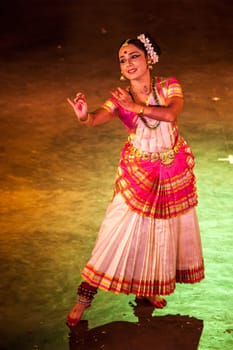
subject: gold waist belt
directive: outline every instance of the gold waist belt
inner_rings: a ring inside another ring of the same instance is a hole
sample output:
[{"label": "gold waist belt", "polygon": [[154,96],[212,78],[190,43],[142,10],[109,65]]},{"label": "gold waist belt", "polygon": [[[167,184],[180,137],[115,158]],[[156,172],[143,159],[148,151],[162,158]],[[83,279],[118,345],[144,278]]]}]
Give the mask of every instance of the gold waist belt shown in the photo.
[{"label": "gold waist belt", "polygon": [[173,148],[162,152],[150,152],[142,151],[132,146],[131,146],[130,150],[130,154],[129,156],[133,158],[140,158],[143,160],[149,160],[153,162],[155,162],[160,159],[162,164],[166,165],[170,165],[174,160],[176,152],[177,154],[183,142],[183,138],[179,136],[177,141]]}]

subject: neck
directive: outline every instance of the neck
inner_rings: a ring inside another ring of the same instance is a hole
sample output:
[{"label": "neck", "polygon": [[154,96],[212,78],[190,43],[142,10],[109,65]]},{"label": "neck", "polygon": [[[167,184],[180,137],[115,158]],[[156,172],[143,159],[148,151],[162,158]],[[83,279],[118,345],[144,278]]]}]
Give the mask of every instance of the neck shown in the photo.
[{"label": "neck", "polygon": [[[139,86],[131,84],[130,89],[129,91],[131,95],[132,99],[133,97],[134,102],[138,102],[143,103],[147,105],[148,101],[149,103],[149,99],[150,95],[148,93],[147,95],[143,94],[136,90],[134,89],[138,87]],[[155,99],[156,103],[156,105],[160,105],[159,102],[156,90],[155,82],[155,78],[152,78],[152,81],[150,81],[150,91],[153,95]]]},{"label": "neck", "polygon": [[151,79],[150,74],[147,75],[142,77],[141,79],[133,80],[130,82],[132,91],[133,91],[138,94],[145,95],[146,95],[150,94],[151,90]]}]

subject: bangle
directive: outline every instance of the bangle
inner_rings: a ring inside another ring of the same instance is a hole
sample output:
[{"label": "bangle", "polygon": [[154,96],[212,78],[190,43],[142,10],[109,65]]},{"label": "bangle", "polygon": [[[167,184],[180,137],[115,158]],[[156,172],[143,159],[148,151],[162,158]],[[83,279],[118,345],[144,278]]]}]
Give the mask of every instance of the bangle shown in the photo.
[{"label": "bangle", "polygon": [[87,118],[85,119],[79,119],[78,117],[78,121],[81,123],[79,124],[88,124],[90,120],[92,117],[89,112],[88,114],[87,112]]},{"label": "bangle", "polygon": [[141,106],[138,114],[140,118],[141,117],[144,115],[144,106]]}]

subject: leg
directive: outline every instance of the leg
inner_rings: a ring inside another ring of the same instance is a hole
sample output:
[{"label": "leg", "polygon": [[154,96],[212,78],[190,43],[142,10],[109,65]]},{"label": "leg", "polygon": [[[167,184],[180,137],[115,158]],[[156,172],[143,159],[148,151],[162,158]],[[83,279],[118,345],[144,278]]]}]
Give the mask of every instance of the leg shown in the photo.
[{"label": "leg", "polygon": [[77,301],[73,307],[70,311],[67,317],[67,324],[70,326],[76,326],[78,323],[82,318],[84,311],[91,306],[91,303],[94,297],[97,292],[97,288],[90,285],[86,282],[82,282],[78,288],[77,295],[78,293],[79,297]]}]

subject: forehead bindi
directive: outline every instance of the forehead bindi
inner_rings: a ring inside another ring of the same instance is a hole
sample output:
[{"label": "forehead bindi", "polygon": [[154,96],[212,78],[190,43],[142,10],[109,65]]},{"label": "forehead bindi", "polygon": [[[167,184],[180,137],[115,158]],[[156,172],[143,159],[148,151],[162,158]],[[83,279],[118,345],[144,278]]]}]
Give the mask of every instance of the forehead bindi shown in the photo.
[{"label": "forehead bindi", "polygon": [[121,48],[119,52],[119,57],[121,57],[129,54],[130,51],[128,47],[127,48],[123,47],[125,48]]},{"label": "forehead bindi", "polygon": [[126,49],[125,47],[120,49],[119,55],[120,59],[122,57],[126,57],[131,55],[135,53],[139,53],[141,51],[138,48],[132,45],[128,45],[128,46]]},{"label": "forehead bindi", "polygon": [[135,49],[137,49],[134,45],[130,44],[126,44],[128,45],[123,45],[120,49],[119,54],[122,55],[124,54],[125,55],[129,54],[131,51],[135,51]]}]

